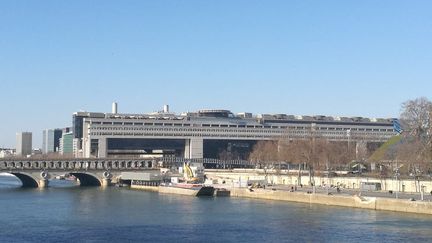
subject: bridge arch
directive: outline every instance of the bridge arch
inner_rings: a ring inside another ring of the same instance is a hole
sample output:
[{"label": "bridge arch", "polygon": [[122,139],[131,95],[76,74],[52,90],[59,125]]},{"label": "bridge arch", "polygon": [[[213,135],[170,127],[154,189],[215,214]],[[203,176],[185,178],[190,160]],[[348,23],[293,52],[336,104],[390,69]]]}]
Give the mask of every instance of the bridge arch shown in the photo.
[{"label": "bridge arch", "polygon": [[80,186],[101,186],[101,182],[98,177],[94,175],[89,173],[79,172],[73,172],[69,174],[72,175],[76,177],[80,182]]},{"label": "bridge arch", "polygon": [[26,173],[20,172],[11,172],[10,174],[14,175],[15,176],[21,181],[23,189],[24,188],[36,188],[39,186],[37,180],[33,177],[30,175]]}]

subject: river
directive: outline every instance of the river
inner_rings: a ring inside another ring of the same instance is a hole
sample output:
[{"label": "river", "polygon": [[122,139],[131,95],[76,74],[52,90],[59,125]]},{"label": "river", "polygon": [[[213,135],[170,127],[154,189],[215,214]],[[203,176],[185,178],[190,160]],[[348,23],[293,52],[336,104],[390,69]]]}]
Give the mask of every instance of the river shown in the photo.
[{"label": "river", "polygon": [[308,242],[432,242],[432,216],[388,212],[283,202],[235,198],[198,198],[186,196],[154,193],[115,187],[103,188],[94,187],[82,188],[67,181],[52,181],[49,188],[41,189],[23,189],[19,187],[20,183],[14,177],[0,176],[0,242],[127,242],[131,241],[142,242]]}]

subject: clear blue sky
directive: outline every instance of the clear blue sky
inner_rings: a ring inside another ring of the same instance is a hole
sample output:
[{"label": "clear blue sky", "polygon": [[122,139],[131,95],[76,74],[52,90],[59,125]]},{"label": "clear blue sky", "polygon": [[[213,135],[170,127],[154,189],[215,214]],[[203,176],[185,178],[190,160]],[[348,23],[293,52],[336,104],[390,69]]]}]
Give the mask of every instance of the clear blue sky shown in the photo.
[{"label": "clear blue sky", "polygon": [[111,101],[119,101],[119,111],[134,113],[155,111],[168,103],[175,112],[190,111],[205,108],[224,108],[234,112],[281,113],[304,115],[364,116],[369,117],[399,117],[401,102],[421,96],[431,98],[432,86],[432,1],[363,0],[359,1],[309,1],[305,0],[257,1],[216,0],[98,1],[27,1],[1,0],[0,5],[0,75],[1,97],[0,147],[15,147],[15,131],[33,131],[35,148],[41,146],[42,129],[70,126],[72,113],[79,110],[109,112]]}]

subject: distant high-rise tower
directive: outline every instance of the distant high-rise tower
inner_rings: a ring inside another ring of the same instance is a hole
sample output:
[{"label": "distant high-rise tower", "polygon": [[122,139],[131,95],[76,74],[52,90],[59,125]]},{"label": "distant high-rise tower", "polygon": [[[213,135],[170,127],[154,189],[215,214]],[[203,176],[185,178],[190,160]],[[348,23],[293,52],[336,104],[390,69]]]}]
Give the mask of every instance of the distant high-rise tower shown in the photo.
[{"label": "distant high-rise tower", "polygon": [[[59,143],[60,138],[62,137],[63,131],[62,129],[47,129],[43,131],[43,135],[42,150],[44,154],[56,152],[58,152],[60,144]],[[69,128],[66,129],[69,131]]]},{"label": "distant high-rise tower", "polygon": [[24,156],[31,155],[32,153],[32,133],[30,132],[21,132],[16,134],[16,154],[19,156]]}]

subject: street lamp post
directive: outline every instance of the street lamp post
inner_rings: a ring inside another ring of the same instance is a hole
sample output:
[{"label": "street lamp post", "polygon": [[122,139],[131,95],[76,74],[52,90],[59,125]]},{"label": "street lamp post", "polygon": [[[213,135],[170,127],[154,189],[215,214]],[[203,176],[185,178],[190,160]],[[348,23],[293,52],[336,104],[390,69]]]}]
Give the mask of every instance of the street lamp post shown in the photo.
[{"label": "street lamp post", "polygon": [[349,129],[345,132],[347,133],[348,145],[348,154],[350,151],[350,143],[351,133],[351,129]]},{"label": "street lamp post", "polygon": [[422,185],[421,186],[421,191],[420,189],[421,197],[421,201],[425,200],[424,199],[424,187],[426,186]]},{"label": "street lamp post", "polygon": [[327,169],[327,186],[326,184],[327,196],[329,193],[329,185],[330,187],[329,178],[329,172],[330,174],[329,170],[329,166],[327,161],[326,165]]},{"label": "street lamp post", "polygon": [[395,175],[397,184],[396,195],[396,199],[398,199],[399,185],[400,184],[399,181],[399,177],[400,173],[399,172],[398,162],[396,159],[396,168]]}]

